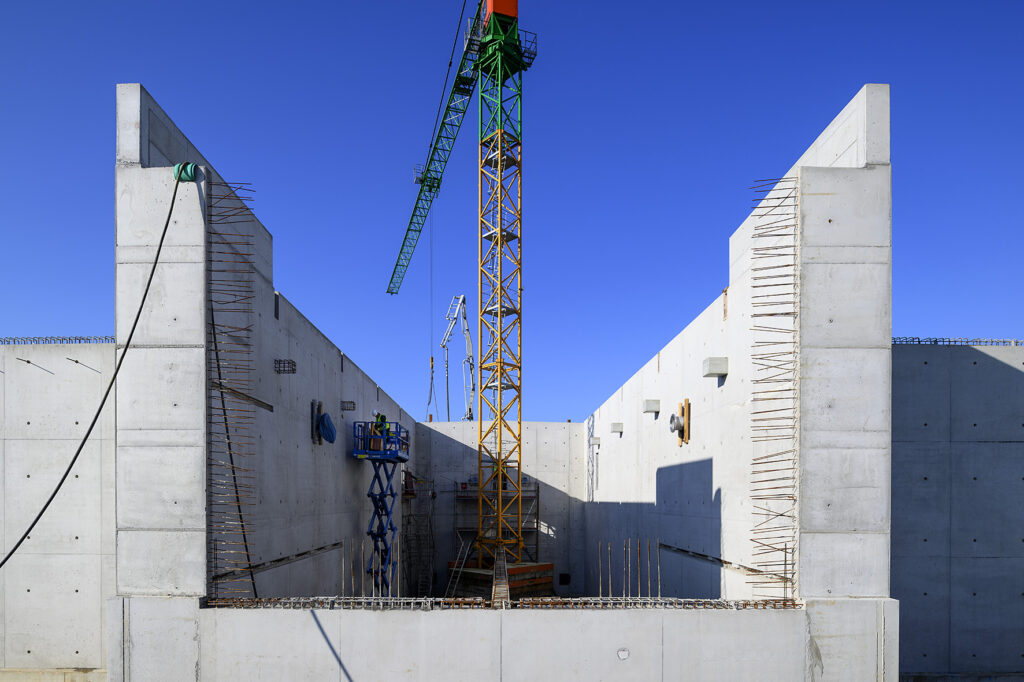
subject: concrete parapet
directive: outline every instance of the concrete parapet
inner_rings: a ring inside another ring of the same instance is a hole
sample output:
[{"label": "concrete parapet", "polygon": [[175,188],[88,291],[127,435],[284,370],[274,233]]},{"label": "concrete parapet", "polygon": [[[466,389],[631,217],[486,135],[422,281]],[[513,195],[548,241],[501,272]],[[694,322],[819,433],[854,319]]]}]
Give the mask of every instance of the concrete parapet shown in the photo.
[{"label": "concrete parapet", "polygon": [[[132,598],[111,601],[112,618],[122,614],[126,636],[110,643],[112,680],[335,679],[485,680],[490,679],[623,679],[781,680],[818,679],[810,676],[808,613],[801,609],[744,611],[658,609],[542,611],[518,610],[446,610],[434,611],[366,610],[196,609],[194,600]],[[163,644],[158,646],[158,627],[163,627]]]}]

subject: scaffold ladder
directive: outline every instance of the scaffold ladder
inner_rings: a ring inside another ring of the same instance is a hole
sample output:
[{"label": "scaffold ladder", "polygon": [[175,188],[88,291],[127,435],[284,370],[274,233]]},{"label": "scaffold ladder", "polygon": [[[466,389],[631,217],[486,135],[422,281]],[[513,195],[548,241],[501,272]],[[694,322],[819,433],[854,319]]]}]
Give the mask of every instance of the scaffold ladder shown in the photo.
[{"label": "scaffold ladder", "polygon": [[445,593],[445,598],[449,599],[454,597],[464,567],[473,545],[473,542],[467,542],[460,538],[460,546],[456,561],[449,578]]}]

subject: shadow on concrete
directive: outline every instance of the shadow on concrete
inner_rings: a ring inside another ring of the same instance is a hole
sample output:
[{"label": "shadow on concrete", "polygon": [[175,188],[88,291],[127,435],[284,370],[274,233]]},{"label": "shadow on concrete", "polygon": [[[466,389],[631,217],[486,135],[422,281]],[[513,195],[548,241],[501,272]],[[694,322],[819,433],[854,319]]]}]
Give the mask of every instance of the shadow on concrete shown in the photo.
[{"label": "shadow on concrete", "polygon": [[316,624],[328,647],[335,659],[348,682],[353,682],[352,678],[336,650],[331,642],[318,617],[315,610],[310,609],[310,613]]},{"label": "shadow on concrete", "polygon": [[[709,459],[660,468],[656,475],[656,498],[654,503],[610,502],[583,503],[585,522],[584,594],[609,594],[609,564],[607,546],[611,545],[610,595],[623,595],[623,569],[632,579],[625,591],[626,595],[648,596],[649,583],[652,596],[658,596],[658,542],[717,557],[721,555],[721,489],[713,490],[713,462]],[[721,597],[721,567],[670,551],[662,550],[660,554],[660,595],[666,597],[715,599]],[[636,573],[638,562],[634,555],[631,562],[624,561],[622,545],[631,546],[635,555],[637,539],[640,543],[639,580]],[[606,546],[600,572],[602,585],[598,589],[598,545]],[[646,554],[648,540],[652,548],[649,568]]]},{"label": "shadow on concrete", "polygon": [[891,596],[899,601],[901,675],[958,673],[983,676],[1020,672],[1024,663],[1024,404],[1024,348],[1008,346],[964,346],[898,343],[892,347]]},{"label": "shadow on concrete", "polygon": [[[658,542],[717,557],[721,556],[722,510],[721,490],[713,490],[713,460],[707,459],[660,468],[656,473],[654,502],[586,502],[538,479],[541,529],[527,535],[527,541],[539,534],[537,561],[554,563],[555,591],[559,596],[631,596],[658,596],[659,557]],[[455,559],[459,546],[455,531],[456,488],[476,473],[477,450],[437,431],[432,431],[432,453],[444,451],[446,460],[462,468],[461,475],[448,466],[445,478],[435,474],[436,498],[433,514],[436,549],[432,596],[442,596],[447,582],[447,563]],[[721,567],[667,550],[660,551],[661,597],[714,599],[721,596]]]}]

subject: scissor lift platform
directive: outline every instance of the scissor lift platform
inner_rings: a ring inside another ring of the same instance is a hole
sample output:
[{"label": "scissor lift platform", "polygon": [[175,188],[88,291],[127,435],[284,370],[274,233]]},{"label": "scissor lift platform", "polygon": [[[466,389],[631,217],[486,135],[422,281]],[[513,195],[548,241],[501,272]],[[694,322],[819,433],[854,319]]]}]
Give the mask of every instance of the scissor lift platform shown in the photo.
[{"label": "scissor lift platform", "polygon": [[373,550],[365,570],[372,578],[374,587],[380,596],[391,596],[396,567],[392,553],[397,527],[393,522],[393,509],[397,494],[393,484],[398,465],[409,460],[409,431],[396,422],[354,422],[353,427],[353,449],[351,455],[354,459],[370,461],[374,470],[367,494],[374,508],[367,532],[373,542]]}]

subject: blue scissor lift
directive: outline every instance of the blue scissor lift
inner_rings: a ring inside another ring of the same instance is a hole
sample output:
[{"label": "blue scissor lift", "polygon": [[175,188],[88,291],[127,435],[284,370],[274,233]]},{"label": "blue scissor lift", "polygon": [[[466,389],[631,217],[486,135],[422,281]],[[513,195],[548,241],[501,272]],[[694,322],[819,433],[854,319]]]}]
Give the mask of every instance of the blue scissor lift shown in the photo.
[{"label": "blue scissor lift", "polygon": [[392,482],[398,465],[409,460],[409,431],[396,422],[387,422],[382,425],[375,422],[355,422],[353,426],[354,442],[352,457],[358,460],[366,460],[372,463],[373,473],[368,494],[373,506],[373,512],[367,532],[373,542],[373,550],[365,571],[372,576],[374,586],[380,595],[389,596],[394,576],[395,567],[392,557],[392,549],[397,528],[393,522],[393,508],[397,495]]}]

